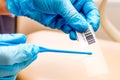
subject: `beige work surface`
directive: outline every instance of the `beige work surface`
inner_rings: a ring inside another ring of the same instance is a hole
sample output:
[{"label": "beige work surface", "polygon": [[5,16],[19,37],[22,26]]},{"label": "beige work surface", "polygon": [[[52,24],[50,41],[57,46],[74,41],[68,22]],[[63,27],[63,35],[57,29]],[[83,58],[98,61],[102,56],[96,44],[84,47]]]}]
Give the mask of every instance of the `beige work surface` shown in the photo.
[{"label": "beige work surface", "polygon": [[[103,53],[106,63],[108,67],[109,72],[106,74],[95,76],[94,77],[88,76],[88,74],[85,67],[84,63],[82,62],[83,56],[82,58],[80,57],[85,55],[64,54],[60,54],[62,53],[57,54],[53,53],[40,53],[38,56],[37,60],[36,60],[29,66],[18,74],[20,75],[18,76],[19,80],[120,80],[120,43],[111,42],[102,40],[98,40],[99,43]],[[32,43],[46,47],[50,48],[61,49],[73,50],[77,50],[79,49],[79,45],[77,41],[73,41],[69,39],[68,35],[66,35],[62,33],[55,32],[49,31],[40,31],[42,32],[38,32],[28,35],[28,39],[27,41],[28,43]],[[101,67],[100,68],[101,70]]]}]

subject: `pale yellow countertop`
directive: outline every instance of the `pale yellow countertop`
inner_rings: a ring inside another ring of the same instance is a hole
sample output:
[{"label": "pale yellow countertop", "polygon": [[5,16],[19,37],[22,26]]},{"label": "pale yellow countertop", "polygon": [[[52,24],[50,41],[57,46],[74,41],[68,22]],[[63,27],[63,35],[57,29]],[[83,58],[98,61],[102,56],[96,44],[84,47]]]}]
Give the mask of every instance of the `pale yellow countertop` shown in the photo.
[{"label": "pale yellow countertop", "polygon": [[[120,43],[118,43],[102,40],[98,40],[99,44],[100,44],[101,50],[102,50],[105,61],[106,64],[108,69],[108,73],[92,77],[88,76],[88,74],[85,67],[84,62],[81,61],[85,58],[82,57],[80,57],[84,55],[76,55],[64,54],[46,53],[39,54],[37,60],[36,60],[29,66],[25,69],[19,73],[19,76],[20,80],[120,80]],[[78,43],[77,41],[73,41],[69,39],[68,35],[66,35],[62,33],[55,32],[49,31],[40,31],[42,32],[38,32],[28,35],[28,39],[27,41],[28,43],[32,43],[46,47],[59,49],[63,49],[78,50],[79,48]],[[100,66],[101,72],[102,70]],[[94,69],[93,70],[94,72]]]}]

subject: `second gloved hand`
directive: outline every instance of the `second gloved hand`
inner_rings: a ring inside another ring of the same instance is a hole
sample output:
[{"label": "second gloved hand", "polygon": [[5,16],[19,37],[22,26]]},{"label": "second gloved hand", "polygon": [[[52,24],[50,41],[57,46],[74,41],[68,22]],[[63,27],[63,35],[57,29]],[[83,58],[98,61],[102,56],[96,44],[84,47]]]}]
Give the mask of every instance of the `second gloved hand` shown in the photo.
[{"label": "second gloved hand", "polygon": [[76,33],[75,33],[76,31],[81,32],[82,32],[86,31],[88,27],[87,23],[90,23],[93,27],[94,31],[96,31],[98,29],[100,21],[100,16],[97,8],[92,0],[7,0],[7,6],[8,10],[18,16],[26,16],[33,19],[46,26],[48,26],[52,28],[56,28],[62,30],[64,32],[69,34],[71,39],[77,39]]},{"label": "second gloved hand", "polygon": [[15,80],[16,77],[18,73],[19,72],[23,69],[29,65],[37,58],[37,54],[39,51],[39,47],[36,46],[32,44],[26,44],[25,41],[26,43],[26,39],[25,35],[19,34],[0,34],[0,80]]}]

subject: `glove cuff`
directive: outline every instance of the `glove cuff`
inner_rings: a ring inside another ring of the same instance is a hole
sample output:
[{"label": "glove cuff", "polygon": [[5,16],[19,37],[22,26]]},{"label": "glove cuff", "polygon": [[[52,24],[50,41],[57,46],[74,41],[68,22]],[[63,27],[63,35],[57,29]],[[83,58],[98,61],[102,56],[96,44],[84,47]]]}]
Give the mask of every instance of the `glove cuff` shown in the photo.
[{"label": "glove cuff", "polygon": [[2,77],[4,78],[0,77],[0,80],[16,80],[16,76],[11,76],[7,77]]}]

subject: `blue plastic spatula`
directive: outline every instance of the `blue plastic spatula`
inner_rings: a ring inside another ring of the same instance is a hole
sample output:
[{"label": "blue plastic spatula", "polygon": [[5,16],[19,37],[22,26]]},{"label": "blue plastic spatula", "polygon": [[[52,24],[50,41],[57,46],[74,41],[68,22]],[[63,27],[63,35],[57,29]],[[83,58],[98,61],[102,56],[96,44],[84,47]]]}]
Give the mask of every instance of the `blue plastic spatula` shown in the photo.
[{"label": "blue plastic spatula", "polygon": [[[43,47],[41,47],[40,45],[39,50],[40,53],[45,52],[52,52],[59,53],[63,53],[76,54],[81,54],[88,55],[92,55],[92,52],[86,52],[76,51],[64,50],[52,49],[47,48]],[[6,46],[15,45],[17,44],[5,43],[0,43],[1,46]]]},{"label": "blue plastic spatula", "polygon": [[40,51],[39,50],[40,54],[42,52],[51,52],[60,53],[64,53],[75,54],[79,54],[92,55],[92,52],[84,52],[76,51],[64,50],[52,49],[47,48],[43,47],[39,47]]}]

